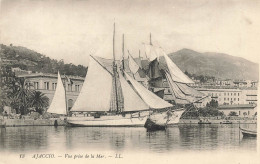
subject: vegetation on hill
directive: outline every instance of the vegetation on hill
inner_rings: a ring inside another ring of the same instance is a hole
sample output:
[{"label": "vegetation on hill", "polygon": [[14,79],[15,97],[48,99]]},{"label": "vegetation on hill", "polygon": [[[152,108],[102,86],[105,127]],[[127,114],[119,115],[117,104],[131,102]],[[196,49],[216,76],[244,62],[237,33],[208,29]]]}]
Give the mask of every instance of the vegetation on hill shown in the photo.
[{"label": "vegetation on hill", "polygon": [[18,67],[23,70],[32,71],[33,73],[38,72],[48,73],[52,73],[56,74],[59,70],[61,74],[80,76],[84,77],[86,76],[87,68],[82,65],[77,66],[71,63],[67,64],[65,64],[63,60],[58,61],[54,59],[50,59],[49,57],[23,47],[17,46],[11,46],[13,45],[8,46],[1,44],[0,45],[0,54],[1,60],[8,60],[8,65],[14,68],[14,67]]},{"label": "vegetation on hill", "polygon": [[32,109],[33,109],[40,114],[42,114],[44,110],[48,107],[49,102],[49,98],[39,91],[33,91],[29,89],[28,83],[26,83],[24,78],[19,78],[15,76],[14,72],[11,71],[11,67],[9,66],[1,66],[0,79],[0,109],[0,113],[4,112],[3,111],[4,106],[9,106],[13,108],[11,109],[15,109],[16,114],[19,114],[24,115],[29,113],[31,108]]},{"label": "vegetation on hill", "polygon": [[[259,65],[256,63],[247,60],[243,58],[233,56],[221,53],[212,53],[208,52],[204,53],[197,52],[189,49],[183,49],[176,52],[169,54],[169,56],[180,69],[184,72],[185,70],[191,74],[207,76],[211,76],[222,79],[242,79],[259,80]],[[166,63],[163,57],[160,61],[163,63]]]}]

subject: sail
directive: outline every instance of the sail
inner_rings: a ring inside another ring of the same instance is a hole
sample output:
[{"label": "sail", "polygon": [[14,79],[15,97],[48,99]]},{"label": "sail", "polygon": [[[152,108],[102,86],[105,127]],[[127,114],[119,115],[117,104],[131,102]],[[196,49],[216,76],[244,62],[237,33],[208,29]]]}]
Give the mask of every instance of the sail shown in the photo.
[{"label": "sail", "polygon": [[139,68],[139,66],[135,61],[131,55],[129,53],[129,62],[128,60],[129,64],[129,67],[130,71],[134,74],[138,72]]},{"label": "sail", "polygon": [[119,75],[119,79],[120,81],[123,94],[124,98],[124,111],[136,111],[145,110],[149,109],[149,107],[137,94],[130,85],[125,79],[122,75]]},{"label": "sail", "polygon": [[172,94],[174,99],[177,104],[187,104],[192,103],[197,101],[203,97],[205,97],[206,96],[202,93],[198,91],[193,88],[190,87],[186,84],[175,82],[172,80],[170,75],[166,70],[166,77],[169,85],[171,89]]},{"label": "sail", "polygon": [[51,104],[47,111],[47,112],[57,114],[61,114],[65,115],[67,114],[66,105],[65,90],[59,73],[58,71],[58,76],[57,85]]},{"label": "sail", "polygon": [[126,73],[124,74],[131,83],[142,99],[150,108],[159,109],[163,108],[172,107],[173,105],[160,98],[153,93],[148,90],[138,82],[136,81]]},{"label": "sail", "polygon": [[72,111],[109,111],[110,105],[112,86],[112,77],[110,73],[105,69],[92,57],[90,59],[88,72],[84,82],[80,93],[74,105],[71,110]]},{"label": "sail", "polygon": [[159,56],[158,49],[152,45],[148,45],[144,44],[145,48],[145,53],[148,59],[151,61],[156,60],[154,59],[159,58]]},{"label": "sail", "polygon": [[200,97],[206,96],[204,94],[191,87],[186,84],[180,83],[176,83],[176,84],[179,88],[184,94],[192,96],[198,98],[202,98]]},{"label": "sail", "polygon": [[159,67],[159,63],[157,59],[157,58],[155,59],[149,63],[149,70],[148,75],[150,79],[155,79],[161,77],[162,77]]},{"label": "sail", "polygon": [[117,71],[115,76],[113,76],[112,83],[111,99],[110,103],[110,107],[109,111],[115,111],[120,112],[124,110],[123,107],[124,109],[124,97],[122,91],[121,85],[119,81],[119,78],[117,73]]},{"label": "sail", "polygon": [[174,82],[171,78],[168,72],[166,70],[166,78],[170,87],[173,98],[174,101],[178,104],[189,104],[190,102],[189,100],[188,102],[186,95],[184,94],[183,93]]},{"label": "sail", "polygon": [[167,64],[168,68],[170,72],[171,77],[173,81],[181,83],[194,83],[191,79],[182,72],[172,61],[165,53],[163,53],[165,58],[165,60]]}]

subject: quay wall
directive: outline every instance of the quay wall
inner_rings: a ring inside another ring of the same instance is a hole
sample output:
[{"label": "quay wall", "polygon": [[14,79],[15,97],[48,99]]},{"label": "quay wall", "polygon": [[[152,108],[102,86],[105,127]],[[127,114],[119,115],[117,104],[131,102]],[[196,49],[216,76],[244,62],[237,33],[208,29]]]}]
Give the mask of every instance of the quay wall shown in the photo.
[{"label": "quay wall", "polygon": [[[0,121],[0,125],[5,125],[7,127],[11,127],[28,126],[54,126],[55,122],[55,119],[36,119],[38,120],[30,119],[1,119]],[[65,121],[60,119],[57,119],[57,125],[59,126],[63,126],[65,125]]]},{"label": "quay wall", "polygon": [[[230,120],[230,119],[227,121],[232,122],[232,124],[256,124],[257,122],[257,120],[250,119],[246,120],[240,120],[242,119],[234,120]],[[180,119],[179,124],[198,124],[199,120],[200,119]],[[213,124],[219,124],[223,122],[224,121],[226,120],[223,119],[207,119]]]},{"label": "quay wall", "polygon": [[[57,125],[60,126],[65,126],[65,121],[62,119],[36,119],[38,120],[30,119],[0,119],[0,126],[5,125],[5,127],[10,127],[29,126],[54,126],[55,124],[55,120],[57,120]],[[251,120],[228,120],[228,121],[233,123],[234,124],[256,124],[258,120],[254,120],[250,119]],[[180,124],[198,124],[199,119],[180,119],[179,125]],[[209,119],[209,121],[213,124],[219,124],[225,120],[221,119]]]}]

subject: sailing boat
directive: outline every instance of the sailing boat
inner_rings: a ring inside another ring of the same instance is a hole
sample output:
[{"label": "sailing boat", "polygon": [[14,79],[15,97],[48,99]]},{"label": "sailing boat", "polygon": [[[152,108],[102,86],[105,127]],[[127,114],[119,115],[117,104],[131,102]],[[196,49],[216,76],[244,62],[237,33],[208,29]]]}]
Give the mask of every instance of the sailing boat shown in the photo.
[{"label": "sailing boat", "polygon": [[114,24],[113,47],[113,61],[103,59],[99,57],[90,56],[89,67],[86,77],[79,95],[74,105],[71,110],[72,116],[67,118],[67,123],[72,126],[96,126],[100,127],[109,126],[144,126],[144,125],[152,110],[155,109],[171,108],[173,105],[158,97],[140,84],[125,72],[121,70],[117,67],[118,63],[115,59],[114,45],[115,31],[115,26]]},{"label": "sailing boat", "polygon": [[57,84],[53,99],[52,100],[51,104],[47,111],[49,113],[64,115],[67,115],[66,98],[66,94],[61,78],[59,71],[58,73],[58,77]]},{"label": "sailing boat", "polygon": [[[63,85],[61,77],[59,72],[58,70],[58,75],[57,84],[53,99],[52,100],[51,104],[47,111],[49,113],[63,115],[67,115],[67,111],[66,96],[66,92]],[[54,125],[56,126],[58,125],[58,121],[56,120],[55,119]]]},{"label": "sailing boat", "polygon": [[[166,79],[170,87],[173,99],[177,105],[178,104],[184,105],[187,104],[191,104],[199,100],[203,99],[204,94],[190,87],[188,84],[194,83],[191,79],[182,72],[165,53],[162,49],[161,47],[157,47],[152,45],[151,40],[151,34],[150,36],[150,44],[145,46],[146,50],[146,55],[148,55],[150,59],[150,65],[154,64],[153,65],[152,69],[153,67],[154,70],[148,72],[152,72],[152,74],[151,78],[153,78],[157,85],[160,84],[160,74],[158,64],[159,66],[159,56],[162,55],[164,56],[167,66],[168,69],[165,71]],[[147,121],[147,127],[149,128],[160,129],[165,129],[165,125],[178,123],[182,114],[185,110],[184,108],[180,108],[180,109],[163,112],[161,116],[155,113],[151,115],[149,119]]]}]

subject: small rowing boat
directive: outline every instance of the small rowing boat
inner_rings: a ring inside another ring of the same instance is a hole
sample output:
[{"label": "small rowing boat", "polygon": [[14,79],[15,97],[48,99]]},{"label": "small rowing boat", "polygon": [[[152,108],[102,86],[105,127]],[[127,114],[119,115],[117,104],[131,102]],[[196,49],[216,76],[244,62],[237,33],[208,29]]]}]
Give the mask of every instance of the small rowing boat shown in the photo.
[{"label": "small rowing boat", "polygon": [[252,129],[247,129],[239,127],[239,128],[243,135],[243,137],[257,137],[257,131],[251,130]]}]

